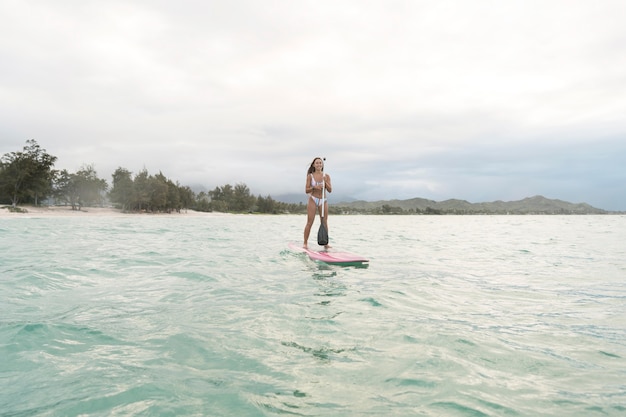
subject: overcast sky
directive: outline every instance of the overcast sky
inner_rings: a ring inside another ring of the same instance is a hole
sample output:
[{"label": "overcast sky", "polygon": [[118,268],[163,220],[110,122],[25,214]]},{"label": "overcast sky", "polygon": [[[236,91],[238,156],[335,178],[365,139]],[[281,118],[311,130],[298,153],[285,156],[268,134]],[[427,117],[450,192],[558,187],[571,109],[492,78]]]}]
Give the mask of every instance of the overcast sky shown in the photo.
[{"label": "overcast sky", "polygon": [[540,195],[617,211],[626,208],[626,0],[397,1],[393,0],[269,0],[177,1],[0,0],[0,154],[20,150],[30,138],[59,159],[55,168],[76,171],[84,164],[93,164],[100,177],[111,183],[111,173],[120,166],[136,173],[145,168],[186,185],[202,184],[209,189],[226,184],[246,183],[254,195],[304,193],[305,172],[314,156],[325,156],[337,198],[344,196],[368,200],[421,197],[439,201],[455,197],[473,202],[520,199]]}]

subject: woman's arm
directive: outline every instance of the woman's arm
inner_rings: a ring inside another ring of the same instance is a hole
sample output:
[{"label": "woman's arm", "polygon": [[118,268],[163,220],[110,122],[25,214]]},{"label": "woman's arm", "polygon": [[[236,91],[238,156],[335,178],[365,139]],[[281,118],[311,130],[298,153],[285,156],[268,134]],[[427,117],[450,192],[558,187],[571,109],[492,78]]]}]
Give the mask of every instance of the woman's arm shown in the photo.
[{"label": "woman's arm", "polygon": [[312,193],[313,189],[310,183],[309,176],[309,175],[306,176],[305,185],[305,193],[308,194]]},{"label": "woman's arm", "polygon": [[325,180],[325,186],[326,190],[330,193],[332,192],[332,188],[331,179],[329,175],[327,173],[325,176],[324,182]]}]

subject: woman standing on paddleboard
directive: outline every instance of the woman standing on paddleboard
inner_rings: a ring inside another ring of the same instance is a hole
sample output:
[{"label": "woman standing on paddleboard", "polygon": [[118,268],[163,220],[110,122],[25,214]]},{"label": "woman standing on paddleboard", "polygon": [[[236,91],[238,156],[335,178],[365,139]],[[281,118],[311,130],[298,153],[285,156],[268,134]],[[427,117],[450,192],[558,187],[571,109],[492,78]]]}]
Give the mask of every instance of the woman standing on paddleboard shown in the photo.
[{"label": "woman standing on paddleboard", "polygon": [[324,173],[324,163],[321,157],[316,157],[308,168],[305,185],[305,191],[309,196],[307,203],[307,222],[304,231],[304,242],[303,247],[308,248],[308,240],[313,223],[316,215],[316,211],[319,212],[324,226],[328,231],[327,217],[328,219],[328,206],[326,193],[332,192],[332,186],[330,176]]}]

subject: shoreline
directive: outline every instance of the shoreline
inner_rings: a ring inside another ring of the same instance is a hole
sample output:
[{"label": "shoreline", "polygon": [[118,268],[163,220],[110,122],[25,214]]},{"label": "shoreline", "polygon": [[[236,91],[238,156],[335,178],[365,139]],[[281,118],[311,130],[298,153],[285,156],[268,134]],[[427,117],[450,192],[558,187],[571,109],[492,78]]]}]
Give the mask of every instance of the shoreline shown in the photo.
[{"label": "shoreline", "polygon": [[110,207],[87,207],[81,210],[72,210],[70,206],[49,206],[45,207],[27,206],[18,206],[18,208],[26,212],[11,212],[8,205],[0,206],[0,218],[41,218],[64,217],[135,217],[142,216],[177,217],[207,217],[230,216],[230,213],[212,212],[200,212],[189,209],[179,212],[169,213],[130,213]]}]

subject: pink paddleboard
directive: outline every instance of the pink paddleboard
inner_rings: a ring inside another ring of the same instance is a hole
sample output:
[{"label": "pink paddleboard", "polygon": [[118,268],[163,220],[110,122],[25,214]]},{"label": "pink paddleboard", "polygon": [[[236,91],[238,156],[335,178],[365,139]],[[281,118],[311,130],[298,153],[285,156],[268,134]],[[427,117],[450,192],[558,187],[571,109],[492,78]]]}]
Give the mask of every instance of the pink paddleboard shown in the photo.
[{"label": "pink paddleboard", "polygon": [[293,243],[289,243],[289,248],[295,251],[306,253],[312,260],[323,262],[329,264],[341,265],[352,264],[360,264],[368,262],[369,260],[358,255],[346,252],[337,252],[332,250],[332,249],[320,251],[316,251],[304,248],[300,245],[292,242]]}]

